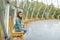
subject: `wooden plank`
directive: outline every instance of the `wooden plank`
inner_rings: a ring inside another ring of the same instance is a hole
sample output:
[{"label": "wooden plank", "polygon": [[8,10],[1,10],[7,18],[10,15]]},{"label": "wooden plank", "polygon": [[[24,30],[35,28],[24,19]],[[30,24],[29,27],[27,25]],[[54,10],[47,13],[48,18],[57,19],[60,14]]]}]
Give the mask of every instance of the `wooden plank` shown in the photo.
[{"label": "wooden plank", "polygon": [[1,32],[1,28],[0,31],[0,40],[2,40]]},{"label": "wooden plank", "polygon": [[1,22],[0,25],[0,40],[2,40],[1,29]]}]

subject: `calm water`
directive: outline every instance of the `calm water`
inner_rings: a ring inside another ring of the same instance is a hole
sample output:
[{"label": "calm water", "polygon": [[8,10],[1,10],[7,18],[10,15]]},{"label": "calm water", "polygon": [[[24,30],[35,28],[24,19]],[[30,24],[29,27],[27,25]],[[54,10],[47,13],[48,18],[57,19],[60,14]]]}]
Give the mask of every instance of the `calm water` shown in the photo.
[{"label": "calm water", "polygon": [[27,25],[27,33],[25,35],[25,40],[60,40],[60,21],[58,20],[42,20],[44,21],[41,20],[39,21],[32,22]]}]

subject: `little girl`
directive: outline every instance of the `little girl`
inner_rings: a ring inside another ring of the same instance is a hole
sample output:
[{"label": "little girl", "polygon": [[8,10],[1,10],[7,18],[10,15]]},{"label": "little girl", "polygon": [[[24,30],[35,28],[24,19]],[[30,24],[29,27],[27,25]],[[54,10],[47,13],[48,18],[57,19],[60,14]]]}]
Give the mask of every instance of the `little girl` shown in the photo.
[{"label": "little girl", "polygon": [[[14,26],[15,32],[19,32],[24,31],[24,35],[25,34],[27,30],[24,28],[22,28],[22,23],[21,25],[22,21],[22,17],[23,15],[21,11],[19,11],[18,13],[17,11],[16,23]],[[21,40],[19,37],[18,40]]]},{"label": "little girl", "polygon": [[15,31],[18,32],[24,31],[24,35],[25,34],[27,30],[24,28],[22,28],[22,17],[23,15],[21,11],[18,11],[17,14],[16,20],[16,24],[14,26]]}]

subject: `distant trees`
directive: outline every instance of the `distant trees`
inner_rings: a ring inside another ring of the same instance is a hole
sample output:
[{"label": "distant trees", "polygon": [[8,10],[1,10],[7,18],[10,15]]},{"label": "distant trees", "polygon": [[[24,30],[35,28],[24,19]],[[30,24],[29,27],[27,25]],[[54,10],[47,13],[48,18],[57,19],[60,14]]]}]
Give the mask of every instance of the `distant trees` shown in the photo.
[{"label": "distant trees", "polygon": [[50,19],[53,14],[56,19],[59,14],[60,16],[60,9],[56,7],[55,8],[53,4],[47,5],[41,2],[34,1],[32,2],[26,1],[28,2],[24,4],[24,2],[20,2],[19,6],[20,6],[21,9],[22,7],[24,16],[25,18],[27,13],[28,17],[28,19],[29,17],[30,19],[33,12],[33,16],[31,17],[35,18],[38,13],[38,17],[41,18],[43,14],[45,18],[47,14],[48,15]]}]

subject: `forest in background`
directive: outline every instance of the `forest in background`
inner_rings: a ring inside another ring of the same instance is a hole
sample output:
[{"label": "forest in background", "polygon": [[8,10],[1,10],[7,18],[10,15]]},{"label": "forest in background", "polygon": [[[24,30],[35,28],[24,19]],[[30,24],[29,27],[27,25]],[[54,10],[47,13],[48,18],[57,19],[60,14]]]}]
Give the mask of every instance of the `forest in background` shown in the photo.
[{"label": "forest in background", "polygon": [[[44,3],[35,1],[31,2],[30,2],[27,0],[26,4],[24,1],[22,1],[19,3],[19,7],[23,10],[24,17],[26,17],[27,12],[28,14],[28,18],[30,18],[33,12],[33,18],[35,18],[38,13],[38,18],[41,18],[43,14],[45,18],[48,14],[48,16],[50,19],[53,14],[55,19],[56,18],[57,20],[57,16],[60,16],[60,8],[56,7],[52,4],[48,5]],[[3,0],[2,1],[0,0],[0,15],[2,15],[2,17],[4,17],[5,11],[5,6],[6,2],[7,1]],[[16,6],[16,2],[15,1],[11,1],[10,4],[10,15],[13,16],[14,16],[14,7],[12,6]],[[29,7],[29,5],[30,5],[30,6]],[[28,8],[29,8],[29,9],[28,10]]]},{"label": "forest in background", "polygon": [[[31,16],[33,12],[33,18],[36,18],[36,16],[38,14],[38,18],[41,18],[42,17],[42,15],[46,18],[47,15],[50,18],[54,15],[54,18],[56,18],[57,19],[57,16],[59,16],[60,15],[60,8],[56,7],[53,4],[47,5],[47,4],[41,2],[33,1],[33,2],[30,2],[28,1],[25,4],[24,1],[19,3],[19,6],[23,10],[23,13],[25,18],[26,17],[26,15],[28,13],[28,18],[31,18]],[[16,3],[13,1],[11,2],[11,4],[10,4],[10,13],[11,15],[14,15],[14,9],[13,9],[13,6],[15,6]],[[12,6],[12,5],[14,5]],[[28,8],[30,8],[28,9]]]}]

